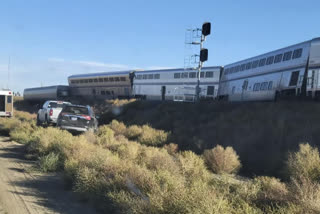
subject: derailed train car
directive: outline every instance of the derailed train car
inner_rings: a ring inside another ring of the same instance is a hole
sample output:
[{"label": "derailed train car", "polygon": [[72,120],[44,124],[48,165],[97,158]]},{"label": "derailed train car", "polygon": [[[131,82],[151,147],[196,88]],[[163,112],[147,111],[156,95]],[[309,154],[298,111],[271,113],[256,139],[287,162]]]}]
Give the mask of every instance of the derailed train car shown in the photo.
[{"label": "derailed train car", "polygon": [[25,89],[23,94],[24,100],[31,102],[35,102],[39,103],[44,102],[48,100],[68,100],[70,97],[70,93],[69,86],[60,85],[56,85],[54,86],[41,87],[31,88],[27,88]]},{"label": "derailed train car", "polygon": [[275,100],[282,97],[293,96],[316,98],[320,97],[320,80],[320,37],[312,40],[301,43],[284,48],[244,60],[230,64],[225,66],[220,80],[218,96],[219,99],[225,99],[231,101],[244,101],[267,100]]},{"label": "derailed train car", "polygon": [[88,100],[101,99],[127,98],[132,97],[132,91],[133,77],[134,71],[121,71],[117,72],[108,72],[88,74],[73,75],[68,78],[70,88],[73,98],[83,99],[84,98]]}]

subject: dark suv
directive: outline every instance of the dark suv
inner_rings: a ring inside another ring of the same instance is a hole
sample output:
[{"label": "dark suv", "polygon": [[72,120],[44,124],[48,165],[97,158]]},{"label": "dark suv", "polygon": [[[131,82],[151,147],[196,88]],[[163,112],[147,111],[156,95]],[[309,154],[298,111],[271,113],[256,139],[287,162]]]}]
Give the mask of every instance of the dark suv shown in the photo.
[{"label": "dark suv", "polygon": [[93,111],[92,110],[90,106],[74,105],[66,105],[58,116],[57,125],[59,127],[66,130],[80,132],[90,131],[94,131],[96,130],[98,126],[98,122]]}]

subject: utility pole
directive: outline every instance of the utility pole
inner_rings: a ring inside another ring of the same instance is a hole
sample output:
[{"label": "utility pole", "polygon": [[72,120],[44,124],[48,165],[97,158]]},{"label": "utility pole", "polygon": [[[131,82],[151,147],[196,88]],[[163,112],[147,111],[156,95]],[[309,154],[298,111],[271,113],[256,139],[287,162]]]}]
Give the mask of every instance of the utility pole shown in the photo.
[{"label": "utility pole", "polygon": [[9,89],[10,81],[10,57],[9,55],[8,64],[8,76],[7,89]]}]

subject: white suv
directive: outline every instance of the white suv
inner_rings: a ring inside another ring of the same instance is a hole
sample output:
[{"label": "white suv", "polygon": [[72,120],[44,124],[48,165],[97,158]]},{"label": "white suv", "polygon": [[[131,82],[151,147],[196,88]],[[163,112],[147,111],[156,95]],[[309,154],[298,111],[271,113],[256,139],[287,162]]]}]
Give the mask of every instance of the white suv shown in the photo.
[{"label": "white suv", "polygon": [[43,125],[43,124],[47,125],[51,124],[55,124],[57,123],[57,119],[60,113],[65,105],[71,105],[71,103],[70,102],[60,101],[46,101],[41,109],[39,109],[37,116],[37,125]]}]

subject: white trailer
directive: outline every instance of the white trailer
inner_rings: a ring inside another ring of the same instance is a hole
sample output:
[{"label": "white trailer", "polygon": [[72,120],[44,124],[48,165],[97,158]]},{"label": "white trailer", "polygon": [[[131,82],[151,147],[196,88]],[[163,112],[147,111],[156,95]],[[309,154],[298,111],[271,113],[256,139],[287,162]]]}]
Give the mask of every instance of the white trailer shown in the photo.
[{"label": "white trailer", "polygon": [[13,95],[12,91],[8,90],[0,90],[0,116],[8,117],[12,117],[13,115]]}]

